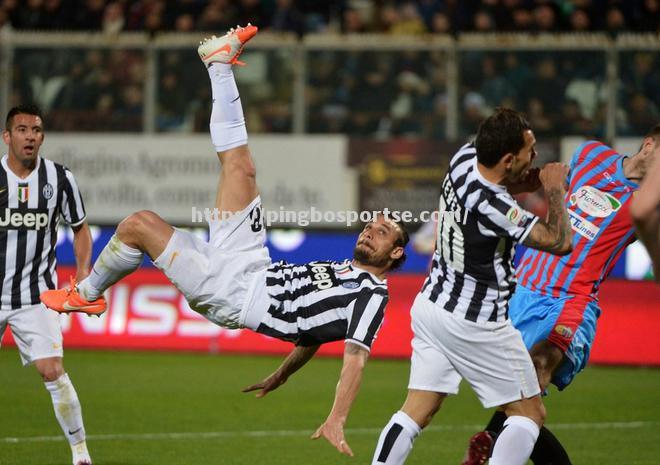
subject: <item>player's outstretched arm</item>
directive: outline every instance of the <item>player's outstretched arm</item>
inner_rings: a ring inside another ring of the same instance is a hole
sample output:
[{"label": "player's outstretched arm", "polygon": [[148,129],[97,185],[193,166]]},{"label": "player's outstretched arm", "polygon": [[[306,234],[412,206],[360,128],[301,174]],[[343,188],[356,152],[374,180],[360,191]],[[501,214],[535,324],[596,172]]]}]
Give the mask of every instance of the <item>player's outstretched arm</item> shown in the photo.
[{"label": "player's outstretched arm", "polygon": [[369,355],[369,351],[347,340],[345,347],[343,365],[336,391],[334,403],[330,413],[325,421],[312,436],[312,440],[323,437],[327,440],[340,452],[349,456],[354,455],[344,436],[344,426],[353,403],[360,388],[363,370]]},{"label": "player's outstretched arm", "polygon": [[572,251],[572,231],[568,212],[564,200],[566,193],[565,186],[568,173],[568,167],[560,163],[550,163],[541,170],[539,177],[543,186],[548,204],[548,215],[546,221],[539,221],[535,224],[527,237],[523,242],[526,246],[558,255],[566,255]]},{"label": "player's outstretched arm", "polygon": [[314,356],[320,345],[316,345],[307,347],[296,346],[290,354],[285,359],[277,370],[262,381],[246,387],[241,391],[245,393],[258,390],[256,397],[259,398],[263,397],[270,392],[276,389],[287,381],[289,377],[303,366]]},{"label": "player's outstretched arm", "polygon": [[638,192],[634,194],[630,209],[631,214],[637,228],[637,234],[639,238],[646,247],[651,257],[654,269],[655,280],[660,283],[660,159],[656,159],[651,167]]}]

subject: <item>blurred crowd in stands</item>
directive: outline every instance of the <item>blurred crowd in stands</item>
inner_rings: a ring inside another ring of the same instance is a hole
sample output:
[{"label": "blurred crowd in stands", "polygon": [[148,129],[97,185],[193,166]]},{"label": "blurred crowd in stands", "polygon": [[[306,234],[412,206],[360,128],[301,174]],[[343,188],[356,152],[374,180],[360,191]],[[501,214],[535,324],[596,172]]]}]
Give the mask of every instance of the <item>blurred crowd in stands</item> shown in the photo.
[{"label": "blurred crowd in stands", "polygon": [[[350,0],[339,1],[285,0],[0,0],[0,28],[24,29],[130,31],[218,31],[250,21],[266,28],[302,33],[324,31],[414,33],[434,32],[531,30],[536,31],[656,31],[660,22],[660,0],[428,0],[406,1]],[[344,133],[363,136],[445,138],[448,113],[447,52],[423,47],[419,50],[308,49],[304,101],[306,107],[305,130],[314,133]],[[608,93],[607,50],[494,50],[458,51],[458,125],[461,138],[474,133],[480,121],[497,106],[509,106],[526,112],[539,136],[577,135],[605,137]],[[146,61],[145,49],[31,48],[13,54],[11,105],[35,101],[46,110],[49,129],[71,131],[144,131]],[[237,73],[251,132],[291,132],[293,128],[293,96],[297,62],[294,48],[266,49],[251,47],[244,56],[251,66]],[[193,49],[158,50],[155,98],[155,128],[159,131],[207,131],[210,97],[204,70]],[[641,135],[660,120],[660,61],[657,49],[618,51],[618,69],[616,126],[618,135]]]},{"label": "blurred crowd in stands", "polygon": [[293,32],[299,34],[328,31],[354,33],[372,32],[402,34],[508,31],[557,32],[608,31],[612,33],[623,31],[658,31],[660,20],[660,0],[0,0],[0,28],[7,27],[24,30],[90,30],[114,33],[121,31],[147,31],[154,33],[165,31],[220,31],[250,21],[264,29]]},{"label": "blurred crowd in stands", "polygon": [[[360,51],[314,50],[309,52],[304,100],[306,107],[306,131],[313,133],[344,133],[363,136],[445,138],[447,115],[447,54],[443,51]],[[461,137],[474,134],[479,123],[498,105],[525,110],[538,136],[577,135],[604,138],[607,112],[606,51],[524,51],[465,51],[459,53],[459,129]],[[145,52],[137,49],[38,49],[28,48],[14,55],[12,104],[35,101],[47,111],[49,129],[65,131],[142,131],[146,70]],[[193,49],[175,49],[158,51],[155,128],[159,131],[206,132],[208,122],[210,95],[204,70]],[[293,128],[294,50],[251,50],[244,55],[249,67],[237,73],[251,132],[291,132]],[[620,53],[616,120],[618,135],[641,135],[660,120],[660,62],[655,51],[628,51]]]}]

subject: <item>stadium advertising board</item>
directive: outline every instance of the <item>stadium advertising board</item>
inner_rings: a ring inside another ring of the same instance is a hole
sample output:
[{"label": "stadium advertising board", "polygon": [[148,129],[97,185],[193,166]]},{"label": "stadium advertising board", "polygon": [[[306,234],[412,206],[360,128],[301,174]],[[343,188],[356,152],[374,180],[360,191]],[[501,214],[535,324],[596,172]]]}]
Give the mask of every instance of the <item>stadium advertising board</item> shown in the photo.
[{"label": "stadium advertising board", "polygon": [[[154,268],[143,268],[108,290],[109,310],[99,318],[78,314],[61,317],[66,346],[82,348],[197,351],[215,353],[237,353],[287,354],[291,349],[291,344],[249,331],[223,329],[207,321],[189,307],[186,301],[164,275]],[[599,321],[596,339],[591,356],[591,363],[646,365],[660,365],[660,340],[656,337],[660,329],[660,287],[648,281],[638,282],[612,280],[602,285],[600,301],[603,313]],[[395,274],[388,279],[390,297],[385,320],[372,350],[374,357],[409,358],[411,337],[409,309],[424,279],[422,274]],[[338,356],[343,353],[343,343],[339,342],[322,346],[320,354]],[[76,270],[68,265],[59,268],[60,282],[64,282]],[[13,343],[8,331],[2,344]]]},{"label": "stadium advertising board", "polygon": [[461,144],[424,140],[414,140],[402,139],[383,141],[367,139],[351,139],[349,145],[349,164],[359,170],[359,194],[360,209],[365,211],[380,210],[386,206],[393,211],[411,211],[416,218],[422,211],[432,211],[437,209],[441,183],[448,166],[449,160]]},{"label": "stadium advertising board", "polygon": [[[153,136],[133,135],[54,134],[47,137],[42,150],[45,156],[65,165],[73,172],[83,194],[90,222],[100,224],[115,224],[131,213],[145,209],[154,210],[173,224],[190,225],[194,222],[192,206],[199,211],[213,207],[218,180],[219,164],[208,136],[158,134]],[[250,146],[259,174],[259,187],[266,210],[304,210],[313,205],[320,211],[354,211],[357,205],[355,176],[346,166],[346,138],[339,136],[251,136]],[[322,222],[316,226],[324,227],[329,225]]]}]

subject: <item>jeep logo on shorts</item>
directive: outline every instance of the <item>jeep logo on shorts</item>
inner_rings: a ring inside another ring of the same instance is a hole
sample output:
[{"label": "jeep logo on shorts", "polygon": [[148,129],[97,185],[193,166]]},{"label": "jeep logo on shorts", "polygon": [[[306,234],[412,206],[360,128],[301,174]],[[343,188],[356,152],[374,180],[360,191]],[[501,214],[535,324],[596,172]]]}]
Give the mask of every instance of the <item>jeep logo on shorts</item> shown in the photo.
[{"label": "jeep logo on shorts", "polygon": [[319,291],[333,287],[336,283],[334,272],[330,263],[324,262],[315,262],[307,265],[309,271],[312,279],[312,283]]},{"label": "jeep logo on shorts", "polygon": [[0,210],[0,230],[39,230],[47,226],[49,221],[49,216],[46,209],[24,209],[20,210],[5,208],[4,211]]}]

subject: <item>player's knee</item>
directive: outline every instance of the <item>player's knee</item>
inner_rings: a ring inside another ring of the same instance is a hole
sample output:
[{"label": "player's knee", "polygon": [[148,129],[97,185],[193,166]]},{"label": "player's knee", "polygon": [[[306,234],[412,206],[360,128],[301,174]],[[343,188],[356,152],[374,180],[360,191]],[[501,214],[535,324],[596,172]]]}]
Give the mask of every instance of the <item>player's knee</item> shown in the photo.
[{"label": "player's knee", "polygon": [[529,399],[525,410],[526,415],[533,420],[540,426],[544,424],[546,417],[546,409],[539,395],[531,399]]},{"label": "player's knee", "polygon": [[157,221],[162,221],[158,215],[150,211],[144,210],[132,214],[124,219],[118,226],[116,233],[122,242],[129,244],[135,240],[139,240],[143,235],[148,233],[150,229],[152,229]]},{"label": "player's knee", "polygon": [[61,377],[64,373],[63,367],[59,364],[47,364],[40,367],[38,371],[44,382],[50,382],[55,381]]},{"label": "player's knee", "polygon": [[541,427],[545,421],[546,413],[545,407],[539,395],[533,397],[514,402],[505,406],[504,410],[507,417],[516,416],[523,416],[531,419]]}]

